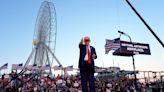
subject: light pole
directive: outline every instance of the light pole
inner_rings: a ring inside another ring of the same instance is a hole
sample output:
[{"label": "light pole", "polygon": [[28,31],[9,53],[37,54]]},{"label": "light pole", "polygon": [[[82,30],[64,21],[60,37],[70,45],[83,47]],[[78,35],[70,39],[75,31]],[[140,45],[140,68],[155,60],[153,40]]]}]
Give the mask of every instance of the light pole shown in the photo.
[{"label": "light pole", "polygon": [[[132,59],[133,65],[134,77],[134,83],[136,89],[137,87],[137,83],[136,70],[135,66],[134,53],[132,53]],[[121,31],[118,31],[118,34],[119,32],[121,37],[121,34],[128,37],[130,41],[130,42],[132,45],[133,48],[134,46],[134,45],[130,36],[130,35],[127,34]]]}]

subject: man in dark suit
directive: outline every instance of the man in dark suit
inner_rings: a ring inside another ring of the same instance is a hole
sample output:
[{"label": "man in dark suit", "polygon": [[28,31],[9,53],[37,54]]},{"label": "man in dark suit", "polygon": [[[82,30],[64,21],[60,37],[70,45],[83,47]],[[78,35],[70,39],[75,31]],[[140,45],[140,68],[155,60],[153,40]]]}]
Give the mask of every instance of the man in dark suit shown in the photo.
[{"label": "man in dark suit", "polygon": [[95,73],[94,66],[94,59],[98,58],[97,57],[95,49],[93,46],[90,46],[90,38],[88,37],[84,37],[84,40],[83,37],[79,45],[80,52],[79,63],[80,72],[81,78],[82,88],[82,92],[88,92],[88,86],[87,85],[89,81],[89,90],[90,90],[89,92],[95,92],[95,84],[94,80],[95,82],[94,75],[94,71]]}]

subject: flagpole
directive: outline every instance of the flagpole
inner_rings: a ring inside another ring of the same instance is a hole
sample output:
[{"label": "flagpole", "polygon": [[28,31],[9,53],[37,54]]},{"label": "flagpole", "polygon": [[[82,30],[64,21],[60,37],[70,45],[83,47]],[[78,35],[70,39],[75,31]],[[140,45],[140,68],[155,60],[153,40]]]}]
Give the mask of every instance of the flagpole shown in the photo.
[{"label": "flagpole", "polygon": [[118,62],[118,68],[119,66],[119,60]]},{"label": "flagpole", "polygon": [[114,58],[113,60],[113,68],[114,66]]},{"label": "flagpole", "polygon": [[104,61],[103,63],[103,69],[104,67]]}]

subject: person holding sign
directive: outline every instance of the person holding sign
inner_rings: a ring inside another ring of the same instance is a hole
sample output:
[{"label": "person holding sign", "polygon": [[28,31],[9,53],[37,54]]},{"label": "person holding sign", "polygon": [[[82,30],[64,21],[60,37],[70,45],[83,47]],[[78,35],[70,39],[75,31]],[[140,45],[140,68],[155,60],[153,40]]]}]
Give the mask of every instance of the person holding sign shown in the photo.
[{"label": "person holding sign", "polygon": [[88,92],[88,86],[87,85],[89,81],[89,87],[90,91],[89,92],[95,92],[95,85],[94,80],[95,82],[94,75],[95,70],[94,67],[94,61],[97,57],[96,52],[94,47],[90,45],[90,37],[86,37],[82,38],[80,43],[79,46],[80,51],[79,64],[80,72],[81,80],[82,88],[82,92]]}]

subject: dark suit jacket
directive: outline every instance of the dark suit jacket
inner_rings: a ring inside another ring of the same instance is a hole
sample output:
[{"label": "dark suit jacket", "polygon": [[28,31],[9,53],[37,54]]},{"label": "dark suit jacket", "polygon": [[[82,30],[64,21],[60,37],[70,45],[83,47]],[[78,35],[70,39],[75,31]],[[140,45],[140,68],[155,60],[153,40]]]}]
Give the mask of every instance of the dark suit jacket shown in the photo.
[{"label": "dark suit jacket", "polygon": [[[79,44],[80,54],[79,59],[79,63],[78,67],[81,69],[85,69],[87,66],[86,65],[86,61],[84,61],[85,56],[87,52],[86,51],[86,47],[88,46],[81,44]],[[97,57],[96,52],[94,47],[92,46],[90,46],[91,54],[91,65],[90,63],[89,67],[91,71],[91,72],[95,72],[94,67],[94,58],[93,60],[92,55],[95,54],[96,55],[95,60]]]}]

